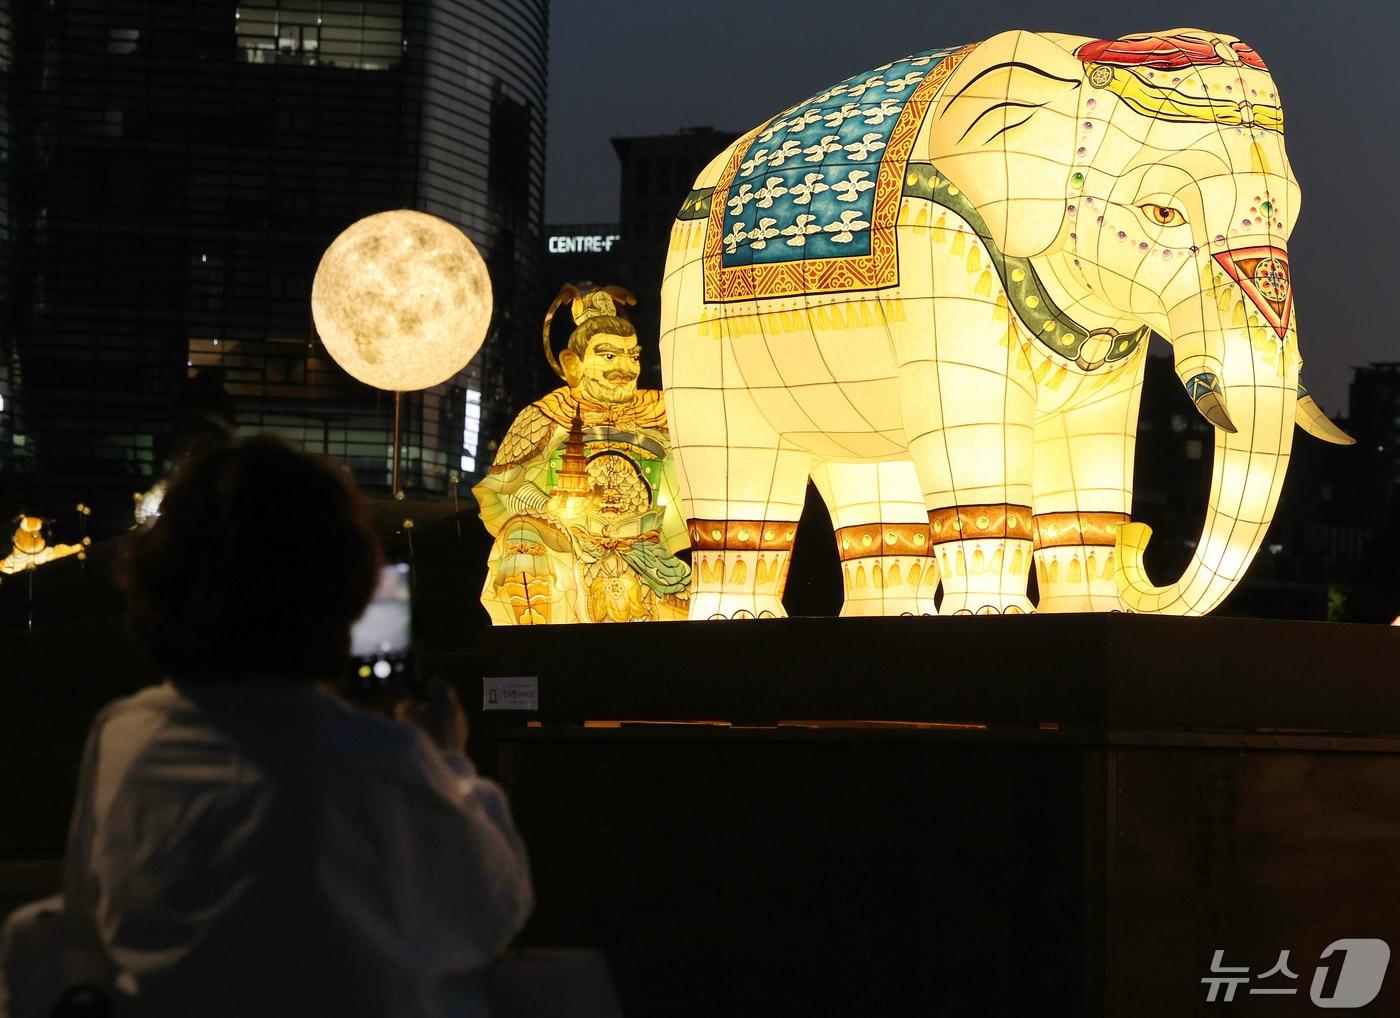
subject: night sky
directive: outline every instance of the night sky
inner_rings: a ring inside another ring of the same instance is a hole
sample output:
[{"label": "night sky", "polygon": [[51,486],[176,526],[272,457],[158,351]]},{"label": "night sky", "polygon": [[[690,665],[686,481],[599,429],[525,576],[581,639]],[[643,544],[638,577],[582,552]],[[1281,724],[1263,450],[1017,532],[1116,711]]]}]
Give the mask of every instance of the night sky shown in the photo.
[{"label": "night sky", "polygon": [[1344,413],[1351,365],[1400,359],[1393,307],[1400,296],[1400,86],[1400,4],[1390,0],[1189,0],[1124,4],[1077,0],[919,3],[888,0],[809,0],[781,4],[754,0],[648,0],[554,0],[552,7],[546,222],[612,222],[617,218],[618,164],[608,139],[615,136],[671,133],[681,127],[708,125],[737,134],[825,85],[916,50],[976,41],[1015,27],[1107,38],[1192,25],[1238,36],[1254,46],[1268,63],[1284,102],[1288,154],[1303,192],[1303,209],[1289,246],[1305,381],[1328,412]]}]

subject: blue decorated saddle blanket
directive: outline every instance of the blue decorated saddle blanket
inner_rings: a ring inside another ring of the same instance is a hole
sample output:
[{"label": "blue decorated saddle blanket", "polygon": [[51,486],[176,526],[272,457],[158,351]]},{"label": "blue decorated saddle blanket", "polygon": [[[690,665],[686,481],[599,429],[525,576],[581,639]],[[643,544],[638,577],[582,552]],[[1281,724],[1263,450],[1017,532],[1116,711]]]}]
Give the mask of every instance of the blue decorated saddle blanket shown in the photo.
[{"label": "blue decorated saddle blanket", "polygon": [[846,79],[760,125],[739,141],[713,192],[703,254],[706,302],[718,302],[887,287],[898,283],[894,227],[900,204],[905,168],[929,105],[968,48],[923,51]]}]

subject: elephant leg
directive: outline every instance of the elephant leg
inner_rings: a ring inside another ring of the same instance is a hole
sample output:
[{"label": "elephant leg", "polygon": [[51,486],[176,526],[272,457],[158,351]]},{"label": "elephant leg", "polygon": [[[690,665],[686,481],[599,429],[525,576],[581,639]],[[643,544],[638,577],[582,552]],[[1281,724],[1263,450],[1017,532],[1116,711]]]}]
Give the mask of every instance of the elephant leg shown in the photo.
[{"label": "elephant leg", "polygon": [[758,411],[750,394],[743,389],[674,388],[668,392],[668,412],[676,438],[672,448],[692,549],[691,619],[785,617],[782,597],[797,526],[804,505],[811,455],[785,444]]},{"label": "elephant leg", "polygon": [[1042,612],[1116,611],[1121,609],[1116,576],[1115,545],[1118,527],[1130,519],[1137,408],[1140,386],[1126,382],[1071,410],[1045,416],[1036,426],[1034,502],[1034,554],[1039,598],[1037,609]]},{"label": "elephant leg", "polygon": [[936,304],[934,355],[902,362],[900,368],[900,404],[909,448],[928,512],[931,539],[943,588],[940,615],[1026,613],[1033,610],[1025,589],[1031,562],[1031,495],[1035,392],[1028,365],[1014,336],[1008,343],[1007,325],[996,326],[992,303],[950,298]]},{"label": "elephant leg", "polygon": [[912,464],[905,460],[875,463],[822,463],[814,469],[811,476],[831,515],[841,561],[845,596],[841,616],[936,615],[935,594],[938,582],[937,564],[930,553],[927,511]]}]

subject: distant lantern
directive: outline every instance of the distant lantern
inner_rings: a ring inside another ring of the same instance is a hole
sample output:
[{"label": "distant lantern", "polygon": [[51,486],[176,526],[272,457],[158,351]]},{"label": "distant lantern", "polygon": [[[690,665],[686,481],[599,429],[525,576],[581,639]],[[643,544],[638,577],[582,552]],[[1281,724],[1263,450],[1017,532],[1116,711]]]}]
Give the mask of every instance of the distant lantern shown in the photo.
[{"label": "distant lantern", "polygon": [[318,266],[312,288],[312,313],[320,337],[331,357],[355,379],[382,390],[399,392],[421,390],[446,381],[463,368],[483,345],[492,312],[492,290],[485,263],[473,243],[455,226],[439,218],[412,210],[394,210],[371,215],[352,224],[329,245]]},{"label": "distant lantern", "polygon": [[92,542],[86,538],[79,544],[68,545],[62,544],[55,545],[49,544],[44,533],[46,521],[36,516],[21,515],[14,519],[18,526],[11,536],[12,549],[9,555],[0,560],[0,573],[10,574],[33,568],[70,555],[83,555],[85,548]]}]

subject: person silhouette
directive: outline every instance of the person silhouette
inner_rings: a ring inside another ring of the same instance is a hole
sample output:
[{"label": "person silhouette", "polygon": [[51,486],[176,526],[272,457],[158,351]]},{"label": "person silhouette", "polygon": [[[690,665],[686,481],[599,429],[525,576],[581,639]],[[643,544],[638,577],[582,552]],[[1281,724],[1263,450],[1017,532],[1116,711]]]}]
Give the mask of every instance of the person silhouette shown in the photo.
[{"label": "person silhouette", "polygon": [[398,714],[408,725],[351,707],[331,690],[348,666],[350,628],[371,596],[381,556],[361,499],[335,468],[269,437],[254,437],[200,453],[172,478],[160,517],[132,533],[118,571],[138,640],[167,680],[106,706],[91,726],[65,856],[63,907],[66,918],[90,925],[109,961],[117,1009],[146,1016],[485,1015],[487,969],[525,922],[534,904],[527,858],[502,790],[477,774],[465,754],[466,720],[454,696],[437,712],[411,706]]}]

